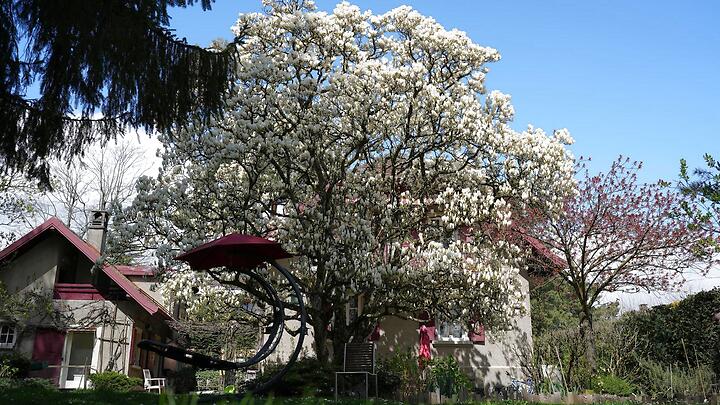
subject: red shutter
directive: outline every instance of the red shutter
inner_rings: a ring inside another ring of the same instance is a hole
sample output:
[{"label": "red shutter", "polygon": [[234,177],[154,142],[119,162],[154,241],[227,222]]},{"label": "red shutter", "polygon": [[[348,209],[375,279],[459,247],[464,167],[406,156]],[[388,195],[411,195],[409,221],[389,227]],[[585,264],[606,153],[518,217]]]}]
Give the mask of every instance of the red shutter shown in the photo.
[{"label": "red shutter", "polygon": [[479,323],[475,323],[473,328],[468,334],[469,339],[473,344],[477,344],[484,345],[485,343],[485,335],[484,326]]},{"label": "red shutter", "polygon": [[[57,366],[61,365],[65,340],[65,332],[52,329],[42,328],[38,328],[35,334],[35,338],[33,347],[32,362],[47,364],[49,366]],[[44,378],[50,379],[55,384],[59,384],[59,378],[60,368],[54,367],[52,368],[44,368],[40,370],[31,372],[31,377]]]}]

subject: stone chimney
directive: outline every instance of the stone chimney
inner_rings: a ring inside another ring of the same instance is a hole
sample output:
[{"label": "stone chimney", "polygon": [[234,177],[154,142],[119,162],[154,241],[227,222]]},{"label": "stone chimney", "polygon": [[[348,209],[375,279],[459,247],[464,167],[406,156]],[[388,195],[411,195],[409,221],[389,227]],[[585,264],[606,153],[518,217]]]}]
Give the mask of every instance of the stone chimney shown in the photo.
[{"label": "stone chimney", "polygon": [[97,210],[99,211],[91,211],[87,234],[87,242],[94,247],[101,253],[104,253],[106,240],[107,229],[109,218],[109,213],[106,211]]}]

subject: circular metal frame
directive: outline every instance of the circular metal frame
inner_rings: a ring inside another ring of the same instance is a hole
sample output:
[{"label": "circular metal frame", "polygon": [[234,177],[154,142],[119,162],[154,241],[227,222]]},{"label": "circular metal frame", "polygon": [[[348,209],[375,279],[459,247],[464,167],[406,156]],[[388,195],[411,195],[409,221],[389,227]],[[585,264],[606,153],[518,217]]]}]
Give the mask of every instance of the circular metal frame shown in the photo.
[{"label": "circular metal frame", "polygon": [[[215,358],[153,341],[144,340],[137,345],[146,350],[153,351],[165,357],[206,369],[218,369],[222,370],[245,369],[262,361],[275,351],[281,340],[285,324],[285,307],[277,291],[268,281],[252,270],[242,270],[242,273],[248,276],[259,284],[267,295],[273,308],[272,323],[269,328],[268,338],[255,355],[243,362],[232,362]],[[307,330],[307,315],[301,290],[296,280],[288,270],[274,260],[269,262],[287,281],[292,289],[292,294],[297,298],[300,320],[299,338],[291,355],[284,367],[268,380],[252,389],[252,393],[264,393],[270,390],[274,384],[280,381],[297,359],[302,348]]]}]

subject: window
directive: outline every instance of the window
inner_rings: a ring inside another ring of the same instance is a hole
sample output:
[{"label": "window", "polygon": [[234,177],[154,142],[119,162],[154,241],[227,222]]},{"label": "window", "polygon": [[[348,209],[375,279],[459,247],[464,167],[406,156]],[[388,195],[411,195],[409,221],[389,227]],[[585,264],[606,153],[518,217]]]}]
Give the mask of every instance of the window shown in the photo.
[{"label": "window", "polygon": [[15,345],[17,338],[17,333],[16,329],[14,325],[2,324],[4,325],[0,325],[0,349],[12,349]]},{"label": "window", "polygon": [[348,325],[353,322],[357,320],[361,312],[361,295],[356,295],[351,297],[347,305],[346,316],[346,324]]},{"label": "window", "polygon": [[466,327],[459,322],[452,322],[442,319],[438,319],[436,324],[437,326],[436,330],[438,341],[459,342],[464,342],[468,341],[468,333]]}]

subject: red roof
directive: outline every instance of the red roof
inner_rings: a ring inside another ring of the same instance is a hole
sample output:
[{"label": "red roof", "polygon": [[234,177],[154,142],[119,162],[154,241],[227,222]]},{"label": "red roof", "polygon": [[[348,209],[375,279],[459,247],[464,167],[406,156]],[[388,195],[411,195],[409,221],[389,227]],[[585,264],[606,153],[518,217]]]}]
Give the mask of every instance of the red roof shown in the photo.
[{"label": "red roof", "polygon": [[243,268],[253,268],[264,262],[285,258],[289,258],[293,256],[285,251],[279,243],[260,237],[236,233],[232,233],[199,246],[176,257],[177,260],[186,261],[194,270],[205,270],[218,267]]},{"label": "red roof", "polygon": [[[56,217],[51,218],[11,244],[0,252],[0,261],[4,260],[24,246],[28,245],[39,236],[48,231],[56,231],[80,251],[86,257],[95,264],[100,259],[101,255],[95,248],[83,240]],[[118,267],[125,268],[128,272],[137,270],[137,267],[127,266],[117,266],[105,264],[101,267],[104,273],[114,282],[134,301],[144,309],[151,315],[157,314],[161,317],[167,319],[173,319],[158,303],[128,279]]]},{"label": "red roof", "polygon": [[567,264],[564,260],[554,253],[539,240],[523,233],[522,238],[533,248],[534,253],[546,259],[553,265],[560,269],[563,269],[567,267]]}]

